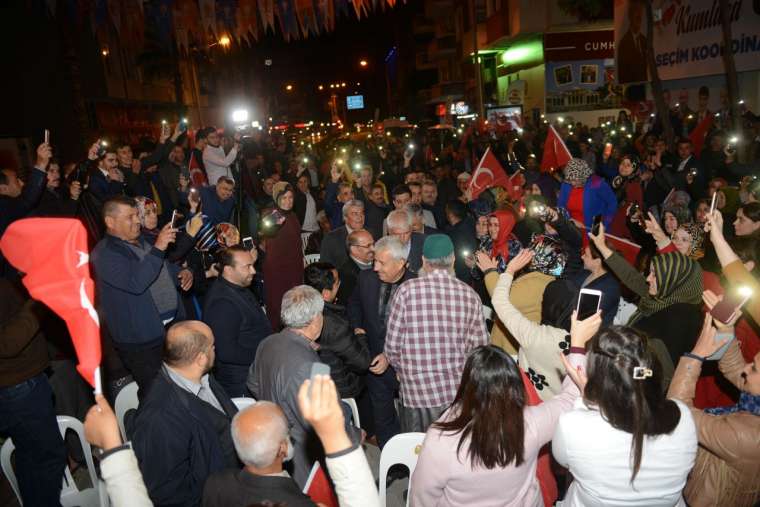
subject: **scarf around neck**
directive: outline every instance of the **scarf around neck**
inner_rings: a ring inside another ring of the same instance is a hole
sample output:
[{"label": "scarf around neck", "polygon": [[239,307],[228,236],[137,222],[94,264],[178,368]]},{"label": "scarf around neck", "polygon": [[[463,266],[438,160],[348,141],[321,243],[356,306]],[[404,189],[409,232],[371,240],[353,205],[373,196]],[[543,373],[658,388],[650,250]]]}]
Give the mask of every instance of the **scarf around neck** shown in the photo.
[{"label": "scarf around neck", "polygon": [[755,395],[742,391],[740,395],[739,402],[735,405],[724,407],[707,408],[703,412],[714,415],[722,415],[740,412],[747,412],[760,417],[760,395]]}]

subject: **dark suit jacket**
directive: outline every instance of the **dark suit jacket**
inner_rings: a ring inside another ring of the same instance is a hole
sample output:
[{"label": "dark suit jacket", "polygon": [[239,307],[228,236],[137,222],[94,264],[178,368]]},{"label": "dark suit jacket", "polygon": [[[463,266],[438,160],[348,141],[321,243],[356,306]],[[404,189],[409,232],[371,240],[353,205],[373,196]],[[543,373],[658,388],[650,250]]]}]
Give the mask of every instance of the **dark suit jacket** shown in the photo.
[{"label": "dark suit jacket", "polygon": [[340,304],[346,305],[356,286],[358,274],[361,270],[356,263],[349,257],[341,265],[337,267],[341,283],[338,292],[336,301]]},{"label": "dark suit jacket", "polygon": [[203,507],[243,507],[268,501],[286,504],[290,507],[314,507],[314,502],[303,493],[292,478],[285,477],[253,475],[244,469],[228,469],[209,476],[203,491]]},{"label": "dark suit jacket", "polygon": [[[206,478],[211,474],[229,467],[239,467],[235,456],[226,457],[218,434],[213,423],[202,406],[202,402],[176,385],[162,368],[156,376],[146,397],[140,404],[135,417],[132,445],[150,496],[156,506],[165,505],[190,506],[199,505]],[[224,410],[229,421],[237,412],[237,408],[212,376],[209,380],[211,389]]]},{"label": "dark suit jacket", "polygon": [[341,226],[327,234],[323,239],[320,248],[320,261],[330,263],[337,268],[342,265],[345,261],[349,259],[348,252],[346,248],[346,241],[348,232],[345,226]]},{"label": "dark suit jacket", "polygon": [[475,226],[473,219],[468,216],[458,223],[448,227],[447,232],[452,241],[455,251],[455,265],[454,265],[456,276],[459,280],[469,284],[472,280],[471,271],[465,263],[465,256],[462,252],[466,251],[473,256],[478,247],[478,240],[476,239]]},{"label": "dark suit jacket", "polygon": [[425,234],[413,232],[411,239],[411,249],[407,261],[408,265],[408,269],[416,273],[422,268],[422,256],[423,248],[426,236]]},{"label": "dark suit jacket", "polygon": [[646,40],[642,34],[639,34],[640,50],[636,47],[632,33],[628,30],[624,35],[620,42],[617,52],[617,56],[618,82],[623,83],[643,82],[647,81],[647,69],[645,57],[645,50]]},{"label": "dark suit jacket", "polygon": [[[347,308],[347,312],[351,328],[363,328],[366,332],[371,357],[374,357],[384,351],[386,328],[385,322],[381,320],[379,313],[379,291],[382,283],[374,270],[366,270],[359,273],[356,289],[352,295]],[[399,283],[402,283],[410,279],[416,278],[416,274],[407,269]]]}]

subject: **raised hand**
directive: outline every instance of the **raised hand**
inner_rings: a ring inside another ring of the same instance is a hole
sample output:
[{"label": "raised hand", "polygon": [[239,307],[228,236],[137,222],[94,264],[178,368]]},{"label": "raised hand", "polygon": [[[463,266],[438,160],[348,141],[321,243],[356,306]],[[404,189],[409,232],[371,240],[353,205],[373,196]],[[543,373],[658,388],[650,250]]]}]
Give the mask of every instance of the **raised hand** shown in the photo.
[{"label": "raised hand", "polygon": [[571,328],[570,332],[571,342],[571,346],[576,347],[585,347],[585,345],[596,333],[602,324],[601,311],[598,311],[593,315],[584,320],[577,320],[577,311],[573,311],[571,318]]},{"label": "raised hand", "polygon": [[506,268],[506,271],[513,275],[518,272],[525,267],[530,264],[533,258],[534,254],[530,249],[524,249],[519,252],[517,256],[510,260]]},{"label": "raised hand", "polygon": [[490,269],[497,269],[498,265],[498,262],[496,258],[492,258],[486,253],[482,251],[477,251],[475,254],[476,260],[476,264],[481,271],[485,272]]}]

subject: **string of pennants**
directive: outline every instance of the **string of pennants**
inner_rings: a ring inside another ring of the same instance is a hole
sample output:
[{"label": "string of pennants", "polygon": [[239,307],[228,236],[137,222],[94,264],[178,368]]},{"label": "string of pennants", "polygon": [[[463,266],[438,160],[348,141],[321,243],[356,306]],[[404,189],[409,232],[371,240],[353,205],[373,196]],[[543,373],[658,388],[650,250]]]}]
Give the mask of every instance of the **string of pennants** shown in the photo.
[{"label": "string of pennants", "polygon": [[217,41],[224,36],[241,44],[245,42],[252,44],[270,31],[276,33],[276,24],[286,41],[295,40],[334,31],[337,18],[354,16],[358,19],[393,8],[398,0],[45,0],[48,10],[54,14],[60,10],[72,17],[89,19],[98,38],[112,27],[123,42],[129,46],[141,48],[145,41],[145,24],[152,24],[162,45],[176,44],[179,51],[186,52],[193,41],[200,42]]}]

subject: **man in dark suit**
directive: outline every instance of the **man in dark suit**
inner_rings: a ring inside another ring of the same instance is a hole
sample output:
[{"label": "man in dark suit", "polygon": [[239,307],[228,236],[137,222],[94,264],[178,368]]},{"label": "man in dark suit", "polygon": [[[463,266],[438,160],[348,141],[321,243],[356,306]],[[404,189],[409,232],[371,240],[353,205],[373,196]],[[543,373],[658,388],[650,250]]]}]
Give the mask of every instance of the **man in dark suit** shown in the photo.
[{"label": "man in dark suit", "polygon": [[634,83],[647,81],[646,49],[646,38],[641,32],[644,13],[644,5],[642,0],[629,0],[628,14],[629,28],[620,41],[617,48],[617,70],[619,83]]},{"label": "man in dark suit", "polygon": [[375,245],[375,258],[374,269],[360,272],[355,290],[349,302],[347,310],[351,325],[357,330],[366,334],[372,360],[367,378],[367,386],[370,398],[378,444],[382,448],[388,440],[401,431],[395,408],[394,400],[398,385],[395,372],[390,366],[384,354],[387,315],[389,310],[389,303],[393,295],[402,283],[417,276],[406,268],[406,248],[399,239],[393,236],[387,236],[379,240]]},{"label": "man in dark suit", "polygon": [[354,290],[359,272],[365,270],[371,270],[373,266],[374,254],[374,241],[372,235],[364,229],[354,231],[348,235],[347,242],[348,251],[349,255],[347,259],[342,265],[337,267],[341,282],[337,297],[338,303],[345,305],[348,301]]},{"label": "man in dark suit", "polygon": [[355,230],[363,229],[364,225],[364,203],[359,200],[353,199],[343,204],[342,214],[345,225],[341,226],[327,234],[322,241],[320,248],[320,261],[324,262],[328,262],[336,266],[341,266],[348,258],[348,253],[346,242],[349,233]]},{"label": "man in dark suit", "polygon": [[448,224],[446,231],[454,245],[455,251],[455,263],[454,267],[457,279],[469,284],[472,280],[471,271],[465,261],[468,256],[474,255],[478,246],[478,242],[475,232],[475,225],[472,217],[468,215],[466,205],[458,200],[455,199],[448,202],[446,206],[446,213]]},{"label": "man in dark suit", "polygon": [[211,475],[206,482],[203,492],[203,507],[243,507],[268,501],[286,504],[295,507],[311,507],[315,505],[311,499],[304,494],[292,478],[283,474],[283,463],[291,459],[293,455],[293,445],[290,439],[287,420],[281,408],[275,404],[267,401],[260,401],[238,413],[233,419],[231,426],[231,432],[236,452],[245,466],[241,469],[228,469]]},{"label": "man in dark suit", "polygon": [[228,468],[239,468],[230,432],[230,422],[238,410],[224,390],[209,374],[214,363],[214,335],[206,324],[196,321],[184,321],[173,326],[167,334],[164,352],[164,363],[152,383],[147,395],[141,402],[134,420],[132,442],[149,495],[155,506],[176,505],[190,506],[199,505],[205,481],[210,474]]},{"label": "man in dark suit", "polygon": [[412,217],[406,210],[395,210],[390,213],[386,219],[387,235],[397,237],[402,243],[407,253],[407,266],[410,271],[417,273],[422,265],[422,251],[425,238],[424,234],[413,232],[412,227]]},{"label": "man in dark suit", "polygon": [[210,326],[216,337],[216,359],[214,367],[214,375],[230,397],[242,397],[247,395],[246,382],[249,367],[254,362],[257,346],[273,332],[268,319],[250,288],[255,272],[256,250],[250,251],[239,244],[220,251],[218,255],[220,275],[214,282],[206,296],[203,314],[204,321]]}]

